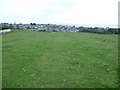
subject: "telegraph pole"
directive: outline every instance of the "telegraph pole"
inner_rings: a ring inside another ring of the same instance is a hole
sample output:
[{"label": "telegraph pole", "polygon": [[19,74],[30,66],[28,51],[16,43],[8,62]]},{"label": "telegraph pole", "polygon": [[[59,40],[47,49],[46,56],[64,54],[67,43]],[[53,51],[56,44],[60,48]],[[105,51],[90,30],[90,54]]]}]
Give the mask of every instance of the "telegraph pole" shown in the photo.
[{"label": "telegraph pole", "polygon": [[16,21],[14,19],[14,27],[16,30]]}]

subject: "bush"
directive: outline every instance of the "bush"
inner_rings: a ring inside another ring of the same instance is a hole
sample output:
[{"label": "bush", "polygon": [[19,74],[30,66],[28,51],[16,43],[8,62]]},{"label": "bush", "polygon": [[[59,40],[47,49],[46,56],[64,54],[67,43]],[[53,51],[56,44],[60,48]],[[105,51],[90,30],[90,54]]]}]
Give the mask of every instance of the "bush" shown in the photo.
[{"label": "bush", "polygon": [[53,32],[59,32],[57,30],[53,30]]},{"label": "bush", "polygon": [[46,30],[38,30],[38,32],[46,32]]},{"label": "bush", "polygon": [[13,29],[13,27],[11,26],[2,26],[2,30],[7,29]]}]

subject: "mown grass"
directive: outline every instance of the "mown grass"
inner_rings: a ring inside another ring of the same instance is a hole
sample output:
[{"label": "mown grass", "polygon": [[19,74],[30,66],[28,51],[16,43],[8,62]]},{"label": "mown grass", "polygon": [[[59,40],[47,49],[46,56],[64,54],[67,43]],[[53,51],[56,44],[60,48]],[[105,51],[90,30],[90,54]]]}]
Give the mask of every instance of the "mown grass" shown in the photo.
[{"label": "mown grass", "polygon": [[2,35],[2,70],[3,76],[2,80],[3,82],[2,84],[3,88],[115,88],[117,87],[118,67],[118,36],[116,35],[99,34],[83,33],[58,32],[44,32],[26,31],[20,32],[14,32]]}]

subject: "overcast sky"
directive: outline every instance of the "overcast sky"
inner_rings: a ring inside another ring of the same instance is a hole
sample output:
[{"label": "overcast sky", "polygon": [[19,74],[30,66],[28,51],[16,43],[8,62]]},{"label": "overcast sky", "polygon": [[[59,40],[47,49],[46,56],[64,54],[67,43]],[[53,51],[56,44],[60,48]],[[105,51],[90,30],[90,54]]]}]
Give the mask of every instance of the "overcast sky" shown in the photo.
[{"label": "overcast sky", "polygon": [[117,24],[118,22],[118,1],[120,0],[0,0],[0,23],[6,22],[11,23],[13,23],[15,19],[16,23],[29,23],[33,22],[38,23],[46,23],[71,24]]}]

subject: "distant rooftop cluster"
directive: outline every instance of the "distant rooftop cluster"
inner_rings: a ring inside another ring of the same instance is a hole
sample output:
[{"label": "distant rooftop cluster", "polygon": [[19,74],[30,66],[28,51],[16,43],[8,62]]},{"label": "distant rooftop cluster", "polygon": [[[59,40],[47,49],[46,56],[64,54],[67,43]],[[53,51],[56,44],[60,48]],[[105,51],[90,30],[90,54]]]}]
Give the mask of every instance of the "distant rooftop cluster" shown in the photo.
[{"label": "distant rooftop cluster", "polygon": [[[10,26],[12,30],[13,29],[33,29],[35,31],[40,31],[55,32],[85,32],[100,33],[108,33],[109,32],[113,34],[118,34],[119,33],[117,29],[113,28],[105,27],[107,28],[99,27],[93,27],[95,28],[89,27],[85,27],[81,26],[79,27],[73,26],[63,25],[49,24],[38,24],[34,23],[26,24],[21,24],[23,23],[18,24],[14,23],[14,24],[5,23],[1,23],[2,27],[6,26],[7,28],[8,26],[8,30]],[[7,29],[6,27],[5,29]]]},{"label": "distant rooftop cluster", "polygon": [[15,29],[33,29],[40,30],[51,31],[64,32],[78,32],[79,30],[74,26],[61,25],[49,24],[37,24],[33,23],[27,24],[14,24],[16,23],[12,24],[6,23],[2,23],[3,26],[10,26],[14,28]]}]

